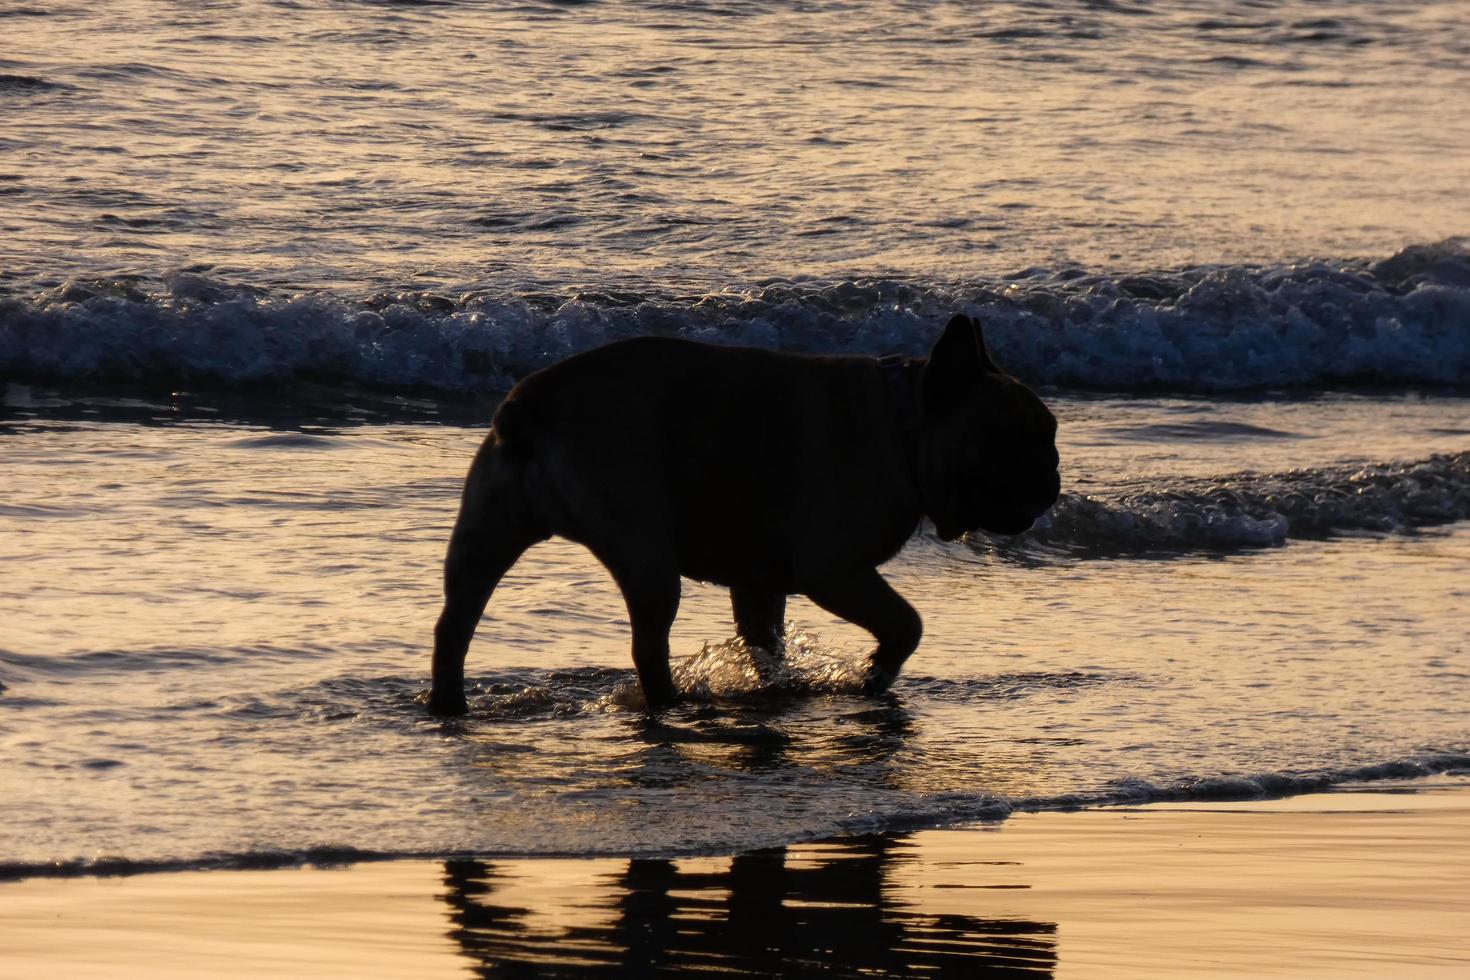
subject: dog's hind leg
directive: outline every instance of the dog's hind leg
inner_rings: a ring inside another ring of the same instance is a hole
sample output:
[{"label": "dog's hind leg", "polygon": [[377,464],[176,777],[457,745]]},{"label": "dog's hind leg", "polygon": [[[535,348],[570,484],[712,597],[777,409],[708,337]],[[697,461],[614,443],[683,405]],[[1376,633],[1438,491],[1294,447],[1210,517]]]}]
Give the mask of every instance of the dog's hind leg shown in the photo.
[{"label": "dog's hind leg", "polygon": [[916,649],[922,635],[922,623],[916,611],[872,568],[845,578],[827,582],[805,592],[811,600],[824,609],[867,630],[878,640],[878,646],[871,655],[869,672],[863,687],[864,693],[879,694],[886,690],[896,678],[903,663]]},{"label": "dog's hind leg", "polygon": [[467,478],[459,515],[450,541],[444,567],[445,604],[435,627],[430,708],[435,714],[458,715],[468,711],[463,689],[465,655],[485,607],[498,582],[528,547],[549,537],[534,519],[523,489],[523,466],[502,456],[492,437],[479,452]]},{"label": "dog's hind leg", "polygon": [[783,639],[786,594],[755,588],[732,587],[730,591],[737,634],[749,645],[774,653],[780,653]]},{"label": "dog's hind leg", "polygon": [[677,694],[670,667],[669,632],[677,613],[681,597],[681,584],[676,564],[671,557],[664,561],[659,550],[647,541],[629,541],[626,554],[598,553],[597,557],[607,566],[623,595],[628,609],[632,634],[632,653],[647,709],[657,710],[673,702]]}]

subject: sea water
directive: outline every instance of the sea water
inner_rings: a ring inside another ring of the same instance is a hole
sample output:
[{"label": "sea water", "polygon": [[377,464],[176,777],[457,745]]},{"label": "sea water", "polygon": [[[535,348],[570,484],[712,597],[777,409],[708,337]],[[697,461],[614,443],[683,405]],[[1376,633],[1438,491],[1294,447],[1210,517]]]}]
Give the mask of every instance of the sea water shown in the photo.
[{"label": "sea water", "polygon": [[[1465,251],[1470,29],[1460,4],[1005,4],[263,3],[8,6],[0,10],[0,569],[0,861],[9,873],[255,865],[362,854],[660,854],[716,852],[1050,807],[1277,793],[1470,767],[1470,255]],[[684,703],[656,720],[639,711],[621,597],[589,554],[559,539],[530,550],[497,591],[468,661],[470,716],[438,721],[423,706],[440,563],[464,473],[499,395],[526,373],[604,341],[647,333],[816,353],[922,354],[954,310],[979,316],[998,360],[1039,389],[1059,416],[1064,495],[1027,535],[941,543],[924,527],[884,572],[926,619],[925,641],[888,697],[854,693],[869,637],[795,600],[782,657],[735,643],[725,591],[687,581],[673,642]]]}]

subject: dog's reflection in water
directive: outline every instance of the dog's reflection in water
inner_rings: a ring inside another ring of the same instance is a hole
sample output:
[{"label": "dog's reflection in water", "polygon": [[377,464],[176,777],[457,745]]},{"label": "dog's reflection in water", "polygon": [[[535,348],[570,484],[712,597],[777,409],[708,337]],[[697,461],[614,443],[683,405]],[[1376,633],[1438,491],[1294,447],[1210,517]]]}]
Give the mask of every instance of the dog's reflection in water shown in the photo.
[{"label": "dog's reflection in water", "polygon": [[575,910],[562,921],[526,907],[524,884],[535,885],[536,861],[501,866],[477,860],[446,861],[444,898],[450,909],[451,935],[482,976],[633,977],[711,973],[729,976],[1031,977],[1052,975],[1057,961],[1056,924],[955,914],[930,914],[896,901],[886,880],[908,851],[901,836],[875,834],[801,848],[799,859],[782,848],[750,852],[725,860],[630,859],[621,873],[604,877],[576,901]]}]

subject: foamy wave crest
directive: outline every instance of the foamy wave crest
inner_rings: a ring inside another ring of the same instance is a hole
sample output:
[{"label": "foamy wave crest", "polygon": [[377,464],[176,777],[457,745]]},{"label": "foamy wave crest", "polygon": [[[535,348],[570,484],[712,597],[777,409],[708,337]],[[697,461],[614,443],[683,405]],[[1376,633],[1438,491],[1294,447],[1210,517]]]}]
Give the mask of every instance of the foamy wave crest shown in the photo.
[{"label": "foamy wave crest", "polygon": [[1011,800],[1011,806],[1018,811],[1033,811],[1111,805],[1141,804],[1159,802],[1228,801],[1276,798],[1328,790],[1343,785],[1423,778],[1447,773],[1462,774],[1470,767],[1470,756],[1462,751],[1424,751],[1417,755],[1383,762],[1341,769],[1287,771],[1186,777],[1170,781],[1155,781],[1133,778],[1114,779],[1105,789],[1085,793]]},{"label": "foamy wave crest", "polygon": [[966,538],[978,547],[1014,548],[1035,545],[1080,554],[1122,554],[1273,546],[1294,538],[1318,538],[1342,533],[1403,531],[1470,518],[1470,452],[1437,455],[1418,461],[1323,467],[1270,474],[1242,473],[1210,480],[1185,481],[1166,490],[1151,489],[1109,497],[1064,494],[1048,514],[1020,538],[1000,539],[976,531]]},{"label": "foamy wave crest", "polygon": [[1000,361],[1029,381],[1086,388],[1214,391],[1284,386],[1470,383],[1470,254],[1459,241],[1410,248],[1380,263],[1317,261],[1273,266],[1210,266],[1136,275],[1091,274],[1075,269],[1032,269],[1009,277],[961,283],[866,280],[825,284],[783,281],[701,295],[608,290],[551,297],[544,293],[465,290],[445,295],[405,291],[360,298],[318,293],[288,296],[186,272],[168,275],[152,290],[134,281],[70,282],[29,298],[0,298],[0,375],[14,379],[228,385],[306,381],[459,392],[505,389],[525,374],[575,352],[628,336],[656,335],[822,353],[925,353],[945,317],[958,309],[981,317]]}]

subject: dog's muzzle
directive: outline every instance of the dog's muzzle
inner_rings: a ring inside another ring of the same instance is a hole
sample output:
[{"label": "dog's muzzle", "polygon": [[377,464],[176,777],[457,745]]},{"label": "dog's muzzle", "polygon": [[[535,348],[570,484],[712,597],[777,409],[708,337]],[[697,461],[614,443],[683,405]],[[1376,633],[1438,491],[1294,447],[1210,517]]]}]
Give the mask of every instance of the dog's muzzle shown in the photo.
[{"label": "dog's muzzle", "polygon": [[1000,509],[998,513],[988,515],[981,523],[982,528],[991,533],[1007,535],[1018,535],[1031,529],[1038,518],[1049,511],[1060,496],[1060,474],[1054,471],[1047,477],[1045,490],[1032,499],[1033,503]]}]

